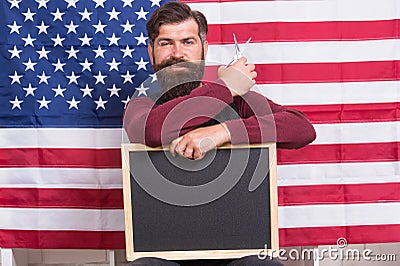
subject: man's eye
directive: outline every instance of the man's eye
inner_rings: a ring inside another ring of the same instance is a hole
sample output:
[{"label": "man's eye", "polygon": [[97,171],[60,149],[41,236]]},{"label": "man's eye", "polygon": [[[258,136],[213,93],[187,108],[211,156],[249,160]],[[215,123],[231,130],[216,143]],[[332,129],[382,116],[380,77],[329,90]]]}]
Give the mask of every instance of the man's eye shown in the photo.
[{"label": "man's eye", "polygon": [[171,45],[171,42],[160,42],[160,46],[166,46]]},{"label": "man's eye", "polygon": [[194,44],[194,42],[190,40],[186,41],[185,42],[186,45],[190,45]]}]

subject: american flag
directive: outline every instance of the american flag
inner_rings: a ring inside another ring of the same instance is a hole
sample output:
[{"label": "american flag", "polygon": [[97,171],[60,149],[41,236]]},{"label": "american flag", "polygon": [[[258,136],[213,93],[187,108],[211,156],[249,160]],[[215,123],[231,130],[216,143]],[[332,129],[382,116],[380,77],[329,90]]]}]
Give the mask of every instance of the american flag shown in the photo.
[{"label": "american flag", "polygon": [[[400,90],[400,6],[397,0],[266,1],[204,0],[187,0],[191,7],[205,13],[210,25],[208,62],[229,62],[234,52],[232,32],[242,44],[251,36],[252,40],[245,52],[250,62],[255,63],[258,74],[256,90],[276,102],[303,110],[317,129],[317,140],[310,146],[296,151],[280,150],[278,154],[279,215],[280,246],[335,244],[338,238],[345,237],[349,243],[400,242],[400,221],[399,136],[398,109]],[[147,42],[144,26],[152,11],[164,2],[156,0],[92,0],[4,0],[0,10],[1,115],[0,188],[0,246],[27,248],[87,248],[118,249],[124,247],[124,230],[119,146],[122,140],[121,117],[126,102],[136,93],[147,93],[142,83],[151,72],[146,46]]]}]

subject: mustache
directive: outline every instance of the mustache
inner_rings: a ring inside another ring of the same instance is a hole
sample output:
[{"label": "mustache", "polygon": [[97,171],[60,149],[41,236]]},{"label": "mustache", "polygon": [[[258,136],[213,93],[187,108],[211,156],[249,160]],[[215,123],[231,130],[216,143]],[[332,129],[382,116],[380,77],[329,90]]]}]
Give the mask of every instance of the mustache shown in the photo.
[{"label": "mustache", "polygon": [[197,66],[197,64],[181,58],[173,57],[171,57],[154,66],[155,71],[158,71],[164,68],[177,64],[182,63],[181,66],[181,67],[192,68],[196,68]]}]

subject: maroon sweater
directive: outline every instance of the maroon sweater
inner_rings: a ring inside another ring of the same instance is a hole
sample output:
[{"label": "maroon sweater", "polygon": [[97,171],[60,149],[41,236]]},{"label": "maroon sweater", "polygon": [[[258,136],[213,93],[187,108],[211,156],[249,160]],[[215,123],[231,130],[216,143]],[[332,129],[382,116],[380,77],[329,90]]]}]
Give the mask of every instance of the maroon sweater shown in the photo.
[{"label": "maroon sweater", "polygon": [[277,147],[291,149],[303,147],[313,141],[316,136],[313,126],[302,112],[279,105],[255,92],[249,92],[243,96],[232,97],[229,89],[222,85],[214,83],[205,85],[194,90],[189,95],[173,99],[160,105],[156,105],[153,100],[147,97],[137,98],[130,101],[125,111],[124,118],[124,127],[131,142],[141,143],[154,147],[169,143],[176,138],[207,123],[229,105],[233,104],[239,117],[235,119],[224,121],[230,131],[232,144],[271,142],[277,142]]}]

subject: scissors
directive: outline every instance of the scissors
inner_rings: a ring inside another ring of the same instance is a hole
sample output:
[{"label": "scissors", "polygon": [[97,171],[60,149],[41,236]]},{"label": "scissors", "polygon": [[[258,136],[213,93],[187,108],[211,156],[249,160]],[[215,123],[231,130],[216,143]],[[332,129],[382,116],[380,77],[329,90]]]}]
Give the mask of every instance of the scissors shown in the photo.
[{"label": "scissors", "polygon": [[241,51],[240,49],[237,40],[236,36],[233,32],[233,36],[235,45],[235,54],[231,61],[227,64],[227,68],[228,67],[233,63],[240,59],[241,58],[244,51],[247,47],[252,38],[250,37],[246,42],[244,45],[244,47]]}]

